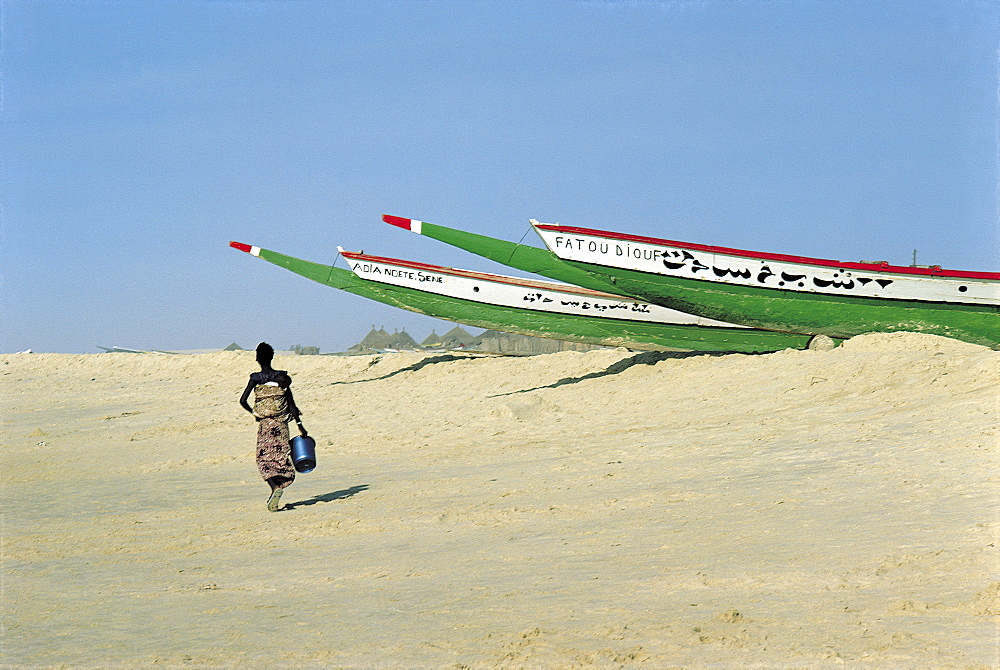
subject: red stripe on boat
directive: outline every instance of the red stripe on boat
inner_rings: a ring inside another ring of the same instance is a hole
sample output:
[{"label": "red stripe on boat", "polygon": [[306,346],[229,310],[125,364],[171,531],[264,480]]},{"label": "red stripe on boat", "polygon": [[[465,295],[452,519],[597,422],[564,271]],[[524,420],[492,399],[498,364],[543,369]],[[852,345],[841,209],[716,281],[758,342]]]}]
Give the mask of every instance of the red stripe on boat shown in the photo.
[{"label": "red stripe on boat", "polygon": [[230,241],[230,246],[241,251],[249,253],[251,252],[251,245],[249,245],[233,241]]},{"label": "red stripe on boat", "polygon": [[408,230],[412,230],[412,219],[389,215],[382,215],[383,222]]},{"label": "red stripe on boat", "polygon": [[976,279],[1000,280],[1000,273],[954,270],[945,270],[937,266],[929,268],[920,268],[853,262],[846,262],[763,252],[756,252],[716,246],[696,244],[585,228],[546,224],[538,224],[535,228],[546,231],[591,236],[608,239],[625,241],[737,256],[752,259],[841,268],[888,273]]}]

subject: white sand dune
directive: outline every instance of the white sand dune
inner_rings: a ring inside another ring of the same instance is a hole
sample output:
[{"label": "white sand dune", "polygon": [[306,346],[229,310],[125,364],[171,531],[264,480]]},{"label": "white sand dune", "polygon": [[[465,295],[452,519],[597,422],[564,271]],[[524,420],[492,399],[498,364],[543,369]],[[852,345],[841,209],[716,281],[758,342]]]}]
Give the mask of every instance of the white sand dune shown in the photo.
[{"label": "white sand dune", "polygon": [[319,466],[288,488],[279,514],[265,510],[266,488],[252,462],[256,424],[236,403],[254,363],[252,351],[185,356],[20,354],[0,356],[6,398],[2,437],[2,656],[6,666],[473,667],[1000,667],[997,431],[1000,352],[931,336],[896,334],[857,337],[832,352],[788,351],[767,355],[650,355],[610,349],[519,358],[434,359],[406,353],[363,357],[279,356],[275,366],[289,369],[306,424],[319,443]]}]

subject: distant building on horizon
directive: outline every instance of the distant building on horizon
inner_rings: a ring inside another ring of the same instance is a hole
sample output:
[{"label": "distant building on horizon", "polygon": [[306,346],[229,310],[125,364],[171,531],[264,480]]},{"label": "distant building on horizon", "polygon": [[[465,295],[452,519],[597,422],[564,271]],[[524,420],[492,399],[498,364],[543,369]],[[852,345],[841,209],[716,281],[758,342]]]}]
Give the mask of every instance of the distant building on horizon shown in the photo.
[{"label": "distant building on horizon", "polygon": [[494,330],[487,330],[476,337],[463,328],[457,325],[441,336],[434,330],[419,345],[405,330],[389,333],[382,326],[378,329],[374,326],[359,343],[347,349],[347,353],[355,354],[390,350],[412,350],[431,349],[462,350],[515,355],[529,355],[571,350],[580,351],[603,348],[599,345],[595,345],[508,333]]},{"label": "distant building on horizon", "polygon": [[440,348],[442,345],[442,337],[436,334],[436,330],[432,330],[432,333],[429,335],[420,343],[422,348]]},{"label": "distant building on horizon", "polygon": [[461,327],[457,325],[442,336],[439,348],[453,349],[462,348],[468,348],[476,343],[477,338]]},{"label": "distant building on horizon", "polygon": [[399,350],[408,349],[416,350],[421,348],[416,342],[405,330],[389,333],[383,328],[376,329],[373,324],[371,331],[357,344],[347,349],[349,353],[360,353],[368,351],[377,351],[389,349],[395,349]]}]

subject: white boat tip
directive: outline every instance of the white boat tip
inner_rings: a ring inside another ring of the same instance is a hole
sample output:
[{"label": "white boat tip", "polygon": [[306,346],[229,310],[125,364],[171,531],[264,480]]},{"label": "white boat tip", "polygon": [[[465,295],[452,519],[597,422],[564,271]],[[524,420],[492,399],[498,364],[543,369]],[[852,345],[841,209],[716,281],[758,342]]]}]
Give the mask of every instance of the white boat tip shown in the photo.
[{"label": "white boat tip", "polygon": [[260,247],[253,246],[238,242],[232,241],[229,244],[232,248],[249,253],[255,256],[259,256],[261,250]]}]

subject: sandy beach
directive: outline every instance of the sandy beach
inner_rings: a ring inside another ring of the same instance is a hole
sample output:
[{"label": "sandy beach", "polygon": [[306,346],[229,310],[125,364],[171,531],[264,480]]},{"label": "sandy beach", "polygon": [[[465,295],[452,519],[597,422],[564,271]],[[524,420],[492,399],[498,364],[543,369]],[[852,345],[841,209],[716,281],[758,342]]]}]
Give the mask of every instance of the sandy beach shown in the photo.
[{"label": "sandy beach", "polygon": [[1000,668],[1000,563],[998,559],[998,437],[1000,352],[933,336],[895,334],[858,336],[833,351],[786,351],[765,355],[650,354],[611,349],[516,358],[406,353],[344,357],[278,356],[274,367],[290,370],[303,419],[318,444],[318,467],[288,488],[278,514],[266,510],[267,489],[253,463],[256,424],[236,403],[250,373],[257,369],[252,351],[185,355],[113,354],[17,354],[0,356],[8,406],[2,416],[2,663],[4,667],[573,668],[581,667]]}]

